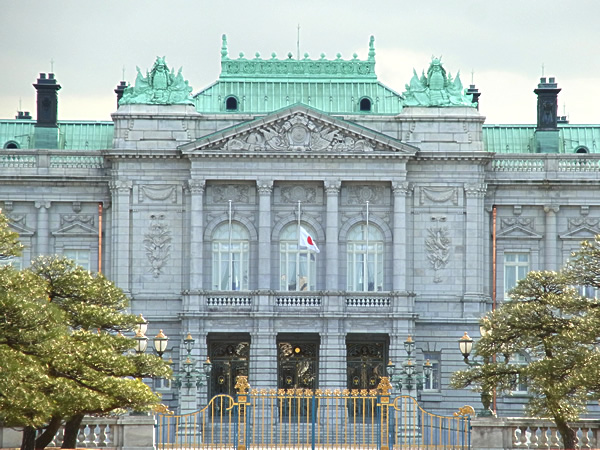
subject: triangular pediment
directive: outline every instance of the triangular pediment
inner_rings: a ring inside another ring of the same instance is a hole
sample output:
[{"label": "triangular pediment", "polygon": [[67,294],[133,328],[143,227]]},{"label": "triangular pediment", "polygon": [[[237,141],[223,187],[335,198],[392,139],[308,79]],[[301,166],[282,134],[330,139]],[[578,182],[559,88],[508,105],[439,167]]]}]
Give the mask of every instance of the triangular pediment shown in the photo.
[{"label": "triangular pediment", "polygon": [[96,236],[98,232],[92,227],[84,223],[78,222],[74,222],[62,227],[51,234],[56,237],[61,236],[66,236],[71,237],[78,236],[83,237]]},{"label": "triangular pediment", "polygon": [[497,239],[541,239],[542,236],[529,229],[518,224],[515,224],[504,229],[497,233]]},{"label": "triangular pediment", "polygon": [[336,118],[302,104],[298,104],[270,114],[265,117],[231,127],[201,138],[194,142],[181,146],[180,150],[185,154],[208,153],[299,153],[338,154],[342,153],[365,154],[397,153],[408,156],[414,155],[419,149],[398,140],[348,121]]},{"label": "triangular pediment", "polygon": [[22,222],[24,222],[24,216],[14,217],[8,216],[8,223],[11,229],[19,234],[20,237],[29,237],[33,236],[35,232],[31,229],[25,226]]},{"label": "triangular pediment", "polygon": [[568,232],[561,235],[559,237],[564,240],[594,240],[595,236],[599,234],[599,229],[592,228],[586,225],[583,225],[574,229],[573,229]]}]

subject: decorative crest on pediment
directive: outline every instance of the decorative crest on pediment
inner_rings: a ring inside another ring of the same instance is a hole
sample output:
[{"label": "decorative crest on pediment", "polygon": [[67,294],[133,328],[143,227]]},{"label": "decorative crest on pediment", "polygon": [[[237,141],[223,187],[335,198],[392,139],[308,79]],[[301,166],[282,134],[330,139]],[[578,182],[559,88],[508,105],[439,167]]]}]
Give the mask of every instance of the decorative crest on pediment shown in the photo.
[{"label": "decorative crest on pediment", "polygon": [[568,231],[560,236],[561,239],[573,239],[578,240],[593,239],[596,235],[600,234],[600,218],[581,217],[573,218],[568,219]]},{"label": "decorative crest on pediment", "polygon": [[540,239],[543,237],[534,231],[535,227],[534,218],[522,217],[510,217],[500,219],[500,231],[497,235],[498,239],[506,238],[507,239]]},{"label": "decorative crest on pediment", "polygon": [[305,105],[298,104],[259,119],[229,128],[204,137],[195,142],[183,145],[179,148],[185,153],[206,152],[224,152],[237,153],[241,152],[306,153],[353,153],[357,154],[389,152],[411,154],[417,153],[418,149],[387,136],[346,121],[328,116]]},{"label": "decorative crest on pediment", "polygon": [[295,114],[287,120],[270,124],[270,125],[251,130],[247,133],[235,137],[226,141],[219,149],[231,151],[286,151],[319,152],[325,151],[340,152],[371,152],[375,150],[376,143],[369,140],[343,133],[335,127],[316,123],[307,116],[302,114]]},{"label": "decorative crest on pediment", "polygon": [[94,225],[94,215],[84,214],[64,214],[60,216],[60,228],[52,232],[52,236],[96,236],[98,232]]},{"label": "decorative crest on pediment", "polygon": [[8,220],[8,223],[11,229],[19,234],[20,237],[30,237],[34,235],[35,231],[30,228],[26,227],[26,215],[19,215],[5,214]]}]

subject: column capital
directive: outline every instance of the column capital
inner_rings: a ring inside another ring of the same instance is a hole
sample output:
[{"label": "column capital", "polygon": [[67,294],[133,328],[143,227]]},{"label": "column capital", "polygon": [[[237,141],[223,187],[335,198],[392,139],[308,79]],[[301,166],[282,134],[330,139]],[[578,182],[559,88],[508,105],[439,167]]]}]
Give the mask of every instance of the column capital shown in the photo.
[{"label": "column capital", "polygon": [[205,190],[206,182],[206,180],[196,179],[190,179],[189,181],[188,179],[186,186],[189,191],[193,194],[203,194]]},{"label": "column capital", "polygon": [[487,190],[487,184],[483,183],[464,183],[464,190],[467,197],[480,198],[484,197]]},{"label": "column capital", "polygon": [[558,213],[560,209],[560,206],[558,205],[544,205],[544,212],[548,214],[551,213]]},{"label": "column capital", "polygon": [[45,209],[49,209],[51,205],[51,202],[49,201],[35,201],[34,204],[35,208],[40,209],[44,208]]},{"label": "column capital", "polygon": [[392,189],[394,196],[400,196],[404,195],[405,196],[409,195],[412,191],[414,187],[413,187],[412,183],[411,183],[407,181],[392,181]]},{"label": "column capital", "polygon": [[273,190],[273,180],[267,179],[265,180],[258,180],[256,181],[257,185],[257,189],[259,193],[259,195],[271,195],[271,194]]},{"label": "column capital", "polygon": [[324,183],[325,190],[328,196],[329,195],[339,195],[339,194],[341,187],[341,180],[329,179],[331,180],[325,180]]},{"label": "column capital", "polygon": [[114,180],[109,183],[109,187],[111,191],[111,192],[115,192],[119,194],[127,194],[131,191],[133,184],[133,182],[129,180]]}]

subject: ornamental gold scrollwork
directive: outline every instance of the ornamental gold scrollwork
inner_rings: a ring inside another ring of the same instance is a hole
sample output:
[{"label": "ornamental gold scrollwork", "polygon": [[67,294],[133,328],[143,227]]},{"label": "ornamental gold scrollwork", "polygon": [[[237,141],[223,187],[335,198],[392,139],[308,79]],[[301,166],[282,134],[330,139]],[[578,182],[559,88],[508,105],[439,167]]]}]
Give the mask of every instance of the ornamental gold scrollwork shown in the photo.
[{"label": "ornamental gold scrollwork", "polygon": [[465,406],[459,408],[458,411],[453,413],[454,417],[463,416],[467,416],[467,415],[471,416],[475,416],[475,411],[473,407],[469,405],[465,405]]},{"label": "ornamental gold scrollwork", "polygon": [[250,388],[250,386],[248,382],[248,378],[249,377],[240,375],[236,379],[236,383],[234,387],[237,391],[238,395],[243,395],[247,394],[247,393]]}]

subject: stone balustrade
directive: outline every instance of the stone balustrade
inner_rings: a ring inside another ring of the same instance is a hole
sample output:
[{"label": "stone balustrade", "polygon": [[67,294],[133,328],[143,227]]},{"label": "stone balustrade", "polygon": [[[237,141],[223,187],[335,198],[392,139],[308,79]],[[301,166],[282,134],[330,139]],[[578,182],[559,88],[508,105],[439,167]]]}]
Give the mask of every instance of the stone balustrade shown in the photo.
[{"label": "stone balustrade", "polygon": [[[488,418],[479,417],[471,419],[471,450],[507,450],[530,449],[557,449],[562,448],[562,442],[560,436],[553,422],[527,418]],[[600,420],[584,420],[571,425],[577,432],[577,449],[595,449],[599,447],[600,439]]]},{"label": "stone balustrade", "polygon": [[[86,417],[83,421],[79,432],[77,448],[100,448],[108,450],[152,450],[154,446],[154,417],[149,415],[126,415],[113,417]],[[21,430],[0,427],[0,448],[19,448],[21,444]],[[61,447],[64,433],[61,429],[48,447]]]},{"label": "stone balustrade", "polygon": [[106,162],[103,156],[98,152],[86,151],[88,152],[57,150],[19,150],[18,153],[0,153],[0,169],[4,168],[19,169],[34,169],[38,172],[45,173],[50,169],[78,169],[97,170],[102,171],[106,166]]},{"label": "stone balustrade", "polygon": [[488,169],[488,177],[491,181],[505,177],[513,179],[520,173],[526,173],[534,179],[547,179],[567,177],[571,179],[578,174],[583,178],[592,178],[596,179],[600,173],[600,154],[514,154],[510,155],[497,155],[489,164]]}]

